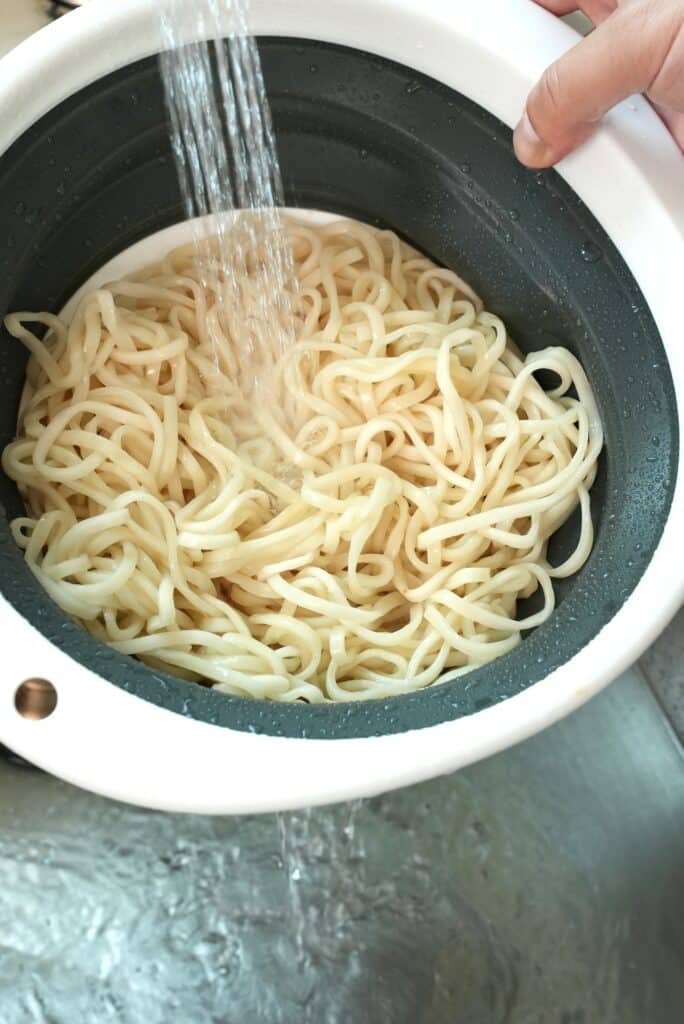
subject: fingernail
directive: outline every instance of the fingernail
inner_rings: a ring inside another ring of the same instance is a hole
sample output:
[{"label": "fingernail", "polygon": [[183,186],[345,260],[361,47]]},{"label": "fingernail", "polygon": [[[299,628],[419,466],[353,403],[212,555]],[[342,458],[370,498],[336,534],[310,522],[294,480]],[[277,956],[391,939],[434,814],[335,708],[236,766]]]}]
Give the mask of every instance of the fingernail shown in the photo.
[{"label": "fingernail", "polygon": [[524,164],[531,167],[542,167],[550,165],[553,160],[553,153],[550,147],[539,137],[532,124],[526,111],[525,111],[515,130],[513,138],[515,153],[519,160]]}]

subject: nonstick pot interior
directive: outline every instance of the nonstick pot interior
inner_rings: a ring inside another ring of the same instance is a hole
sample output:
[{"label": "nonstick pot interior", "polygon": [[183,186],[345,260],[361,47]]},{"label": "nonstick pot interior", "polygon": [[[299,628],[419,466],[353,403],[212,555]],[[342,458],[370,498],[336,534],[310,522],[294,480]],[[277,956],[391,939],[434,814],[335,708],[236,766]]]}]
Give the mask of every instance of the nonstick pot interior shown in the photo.
[{"label": "nonstick pot interior", "polygon": [[[453,682],[394,699],[327,707],[294,706],[226,696],[161,674],[98,643],[50,601],[28,570],[9,533],[8,521],[23,508],[13,483],[0,478],[0,589],[9,602],[64,651],[119,687],[166,708],[215,725],[275,735],[330,738],[377,735],[424,727],[473,713],[516,694],[570,659],[602,629],[633,591],[658,543],[673,496],[678,446],[675,394],[664,349],[642,294],[621,257],[588,210],[555,172],[530,173],[512,155],[509,130],[480,108],[448,88],[409,69],[358,51],[305,40],[265,38],[259,41],[289,205],[331,210],[395,229],[438,262],[458,270],[506,322],[512,336],[525,351],[562,343],[579,356],[595,389],[607,438],[592,496],[597,539],[589,561],[575,577],[558,583],[555,614],[510,654]],[[170,145],[157,63],[150,58],[103,78],[51,110],[0,158],[0,311],[58,309],[99,266],[139,239],[183,218]],[[0,445],[12,439],[25,367],[24,349],[3,331],[0,340],[0,376],[5,394],[0,410]],[[551,542],[552,561],[570,549],[577,524],[570,521]]]}]

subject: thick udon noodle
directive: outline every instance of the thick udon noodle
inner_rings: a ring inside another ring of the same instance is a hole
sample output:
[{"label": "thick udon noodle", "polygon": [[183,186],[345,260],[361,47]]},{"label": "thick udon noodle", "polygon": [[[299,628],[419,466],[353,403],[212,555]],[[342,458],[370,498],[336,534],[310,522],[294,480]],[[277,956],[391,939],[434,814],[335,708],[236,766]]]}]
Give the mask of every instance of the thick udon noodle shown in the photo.
[{"label": "thick udon noodle", "polygon": [[[277,400],[243,399],[235,381],[235,345],[224,308],[203,280],[195,250],[189,245],[132,277],[86,294],[69,325],[48,314],[9,316],[6,326],[31,352],[16,439],[4,452],[3,465],[24,496],[28,514],[12,522],[13,534],[34,574],[58,604],[114,649],[225,692],[279,700],[346,701],[405,693],[459,675],[513,649],[525,631],[547,620],[554,606],[552,580],[578,571],[593,545],[589,494],[603,435],[591,388],[577,358],[560,346],[521,357],[498,320],[459,277],[416,252],[394,234],[349,221],[317,227],[288,223],[301,288],[296,346],[278,370]],[[582,524],[576,549],[560,566],[547,563],[547,540],[580,504]],[[516,603],[540,588],[544,606],[524,619],[516,619]],[[273,412],[283,403],[300,417],[294,435]],[[558,375],[558,387],[545,392],[534,376],[542,368]],[[34,323],[49,328],[44,342],[30,330]]]}]

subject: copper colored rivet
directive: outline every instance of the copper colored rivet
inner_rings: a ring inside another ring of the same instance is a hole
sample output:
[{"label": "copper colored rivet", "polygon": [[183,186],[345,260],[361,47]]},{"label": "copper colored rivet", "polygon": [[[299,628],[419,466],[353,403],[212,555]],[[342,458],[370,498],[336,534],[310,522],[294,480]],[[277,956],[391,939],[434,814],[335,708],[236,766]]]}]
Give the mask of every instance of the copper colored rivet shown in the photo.
[{"label": "copper colored rivet", "polygon": [[20,684],[15,693],[15,708],[22,717],[31,720],[41,720],[46,718],[54,712],[57,704],[57,691],[53,684],[47,680],[39,678],[29,678]]}]

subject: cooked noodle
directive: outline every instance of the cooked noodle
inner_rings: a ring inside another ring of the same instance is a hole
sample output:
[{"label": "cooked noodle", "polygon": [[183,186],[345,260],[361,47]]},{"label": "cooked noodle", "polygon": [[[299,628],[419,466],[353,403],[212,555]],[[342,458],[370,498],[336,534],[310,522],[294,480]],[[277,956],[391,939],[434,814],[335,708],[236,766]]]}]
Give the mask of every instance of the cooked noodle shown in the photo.
[{"label": "cooked noodle", "polygon": [[[9,315],[6,328],[31,351],[16,438],[3,452],[3,469],[17,481],[28,511],[11,526],[30,568],[55,602],[113,648],[190,679],[208,682],[225,692],[281,700],[356,700],[405,693],[454,677],[513,649],[525,631],[547,620],[554,606],[552,580],[578,571],[593,543],[589,496],[603,437],[590,385],[576,357],[560,346],[520,357],[501,323],[456,274],[436,266],[391,233],[346,220],[317,227],[288,222],[300,283],[298,340],[274,384],[282,398],[272,403],[258,395],[245,403],[236,384],[236,340],[230,338],[225,308],[205,286],[192,245],[175,250],[159,264],[85,296],[69,325],[48,314]],[[546,559],[548,539],[579,504],[582,524],[575,552],[554,568]],[[544,607],[524,619],[516,619],[516,602],[540,588]],[[558,375],[558,387],[545,392],[534,376],[542,368]],[[289,434],[280,404],[299,420]],[[34,323],[48,328],[44,342],[32,332]]]}]

